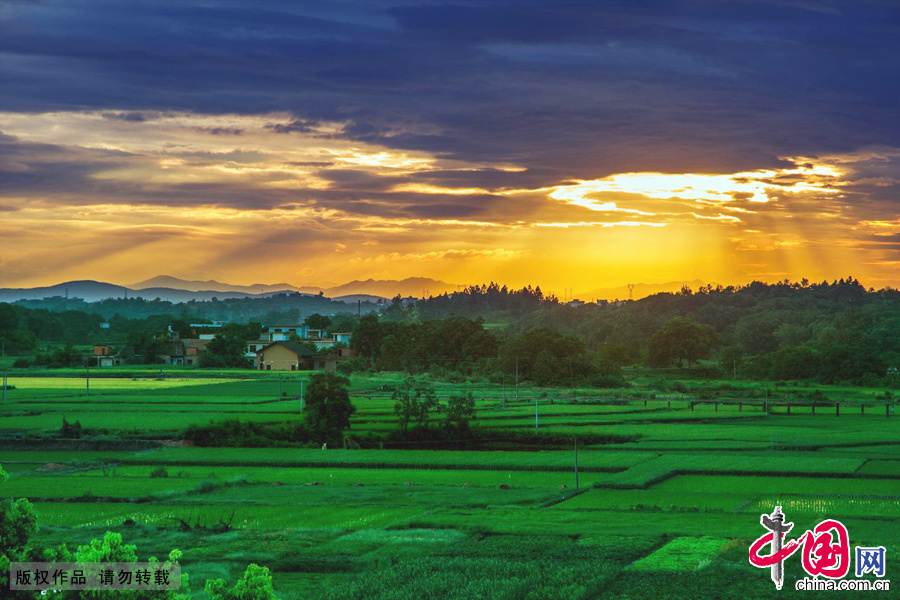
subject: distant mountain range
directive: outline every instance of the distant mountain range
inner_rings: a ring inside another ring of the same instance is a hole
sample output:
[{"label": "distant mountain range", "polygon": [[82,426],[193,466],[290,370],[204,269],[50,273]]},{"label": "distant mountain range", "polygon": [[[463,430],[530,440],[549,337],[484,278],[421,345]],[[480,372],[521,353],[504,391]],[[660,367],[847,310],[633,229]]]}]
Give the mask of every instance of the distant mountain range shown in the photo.
[{"label": "distant mountain range", "polygon": [[[207,301],[215,297],[221,300],[232,298],[265,297],[278,293],[291,292],[312,295],[322,293],[329,298],[350,303],[373,301],[384,298],[391,298],[397,295],[419,297],[457,291],[461,286],[429,278],[415,277],[398,280],[355,280],[342,285],[324,288],[315,286],[295,286],[287,283],[269,284],[238,285],[209,280],[205,281],[185,280],[169,276],[159,276],[147,280],[124,286],[90,280],[71,281],[51,286],[31,288],[0,288],[0,302],[11,302],[24,299],[40,299],[56,296],[66,296],[92,302],[109,298],[138,297],[150,300],[157,298],[176,303],[193,300]],[[658,284],[637,283],[634,288],[633,298],[637,299],[663,292],[678,292],[684,284],[695,290],[706,283],[697,279],[690,281],[675,281]],[[578,299],[589,301],[600,299],[629,299],[629,289],[624,285],[619,287],[601,288],[574,295]]]},{"label": "distant mountain range", "polygon": [[[633,299],[638,299],[660,293],[680,291],[683,285],[688,285],[691,289],[695,291],[701,286],[705,285],[705,282],[697,279],[690,281],[675,281],[657,284],[649,284],[639,283],[635,284],[633,292]],[[623,285],[618,287],[602,288],[596,289],[576,295],[575,298],[586,301],[590,301],[599,299],[614,300],[626,300],[630,298],[630,293],[627,285]]]},{"label": "distant mountain range", "polygon": [[397,295],[419,297],[435,296],[455,291],[463,287],[430,278],[412,277],[401,280],[377,280],[373,279],[361,280],[355,280],[345,284],[325,289],[325,296],[332,297],[361,294],[373,295],[387,298],[391,298]]},{"label": "distant mountain range", "polygon": [[166,288],[198,292],[203,291],[230,292],[238,292],[255,295],[273,292],[295,291],[314,294],[318,294],[323,288],[309,286],[299,287],[287,283],[269,284],[254,284],[246,286],[224,283],[213,280],[200,281],[196,280],[185,280],[170,276],[162,275],[141,282],[130,284],[128,287],[134,290],[140,290],[156,288]]},{"label": "distant mountain range", "polygon": [[0,302],[41,299],[56,296],[82,299],[88,302],[94,302],[110,298],[137,297],[151,300],[157,298],[170,302],[207,301],[215,297],[219,299],[257,297],[263,297],[285,292],[296,292],[312,295],[323,293],[326,297],[346,302],[375,301],[381,298],[390,298],[397,295],[421,297],[424,291],[432,295],[456,290],[459,286],[428,278],[409,278],[401,280],[377,280],[353,281],[336,287],[295,286],[286,283],[272,284],[236,285],[214,281],[191,281],[168,276],[160,276],[127,286],[89,280],[70,281],[51,286],[30,288],[0,288]]}]

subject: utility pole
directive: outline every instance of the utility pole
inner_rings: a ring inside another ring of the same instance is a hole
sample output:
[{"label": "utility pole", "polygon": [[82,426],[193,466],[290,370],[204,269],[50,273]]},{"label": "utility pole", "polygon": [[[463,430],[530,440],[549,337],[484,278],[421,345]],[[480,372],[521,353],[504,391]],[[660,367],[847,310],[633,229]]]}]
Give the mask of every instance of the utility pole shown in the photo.
[{"label": "utility pole", "polygon": [[535,400],[535,431],[537,434],[538,430],[538,408],[539,404],[538,403],[539,399],[536,395]]},{"label": "utility pole", "polygon": [[304,379],[300,379],[300,412],[301,416],[303,414],[304,404]]},{"label": "utility pole", "polygon": [[3,379],[2,402],[4,404],[6,404],[7,396],[7,372],[8,371],[4,370]]},{"label": "utility pole", "polygon": [[282,379],[281,375],[278,375],[278,399],[279,403],[282,398]]},{"label": "utility pole", "polygon": [[575,489],[578,490],[579,488],[578,463],[578,455],[577,436],[574,436],[574,462],[575,484]]},{"label": "utility pole", "polygon": [[86,397],[90,395],[90,376],[89,363],[86,363]]}]

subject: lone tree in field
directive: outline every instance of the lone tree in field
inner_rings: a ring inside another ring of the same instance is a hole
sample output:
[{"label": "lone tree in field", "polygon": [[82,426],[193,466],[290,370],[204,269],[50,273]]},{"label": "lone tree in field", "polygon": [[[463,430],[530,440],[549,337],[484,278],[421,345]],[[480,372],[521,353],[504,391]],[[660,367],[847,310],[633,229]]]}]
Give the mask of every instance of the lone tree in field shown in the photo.
[{"label": "lone tree in field", "polygon": [[342,432],[350,427],[350,418],[356,411],[350,400],[348,388],[350,382],[347,378],[331,373],[317,373],[312,375],[306,396],[306,423],[314,439],[319,442],[335,442],[340,440]]},{"label": "lone tree in field", "polygon": [[434,388],[427,384],[408,378],[401,384],[397,386],[392,396],[395,402],[394,409],[397,414],[401,431],[406,432],[411,421],[418,427],[426,427],[431,413],[440,406]]},{"label": "lone tree in field", "polygon": [[719,337],[712,326],[696,323],[685,317],[675,317],[668,322],[656,333],[650,338],[649,347],[649,361],[652,366],[670,366],[674,360],[680,365],[686,360],[689,367],[699,359],[709,358],[713,349],[719,347]]},{"label": "lone tree in field", "polygon": [[471,391],[463,395],[450,397],[447,401],[445,424],[448,429],[455,430],[462,432],[469,430],[469,421],[475,418],[475,401]]}]

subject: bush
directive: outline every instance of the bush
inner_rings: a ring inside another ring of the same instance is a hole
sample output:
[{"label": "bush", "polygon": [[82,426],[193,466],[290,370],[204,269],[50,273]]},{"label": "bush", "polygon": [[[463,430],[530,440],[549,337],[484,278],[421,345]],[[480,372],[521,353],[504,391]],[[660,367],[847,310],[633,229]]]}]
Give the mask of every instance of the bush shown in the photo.
[{"label": "bush", "polygon": [[277,600],[272,583],[272,578],[268,568],[259,566],[251,563],[247,568],[242,578],[231,587],[227,587],[223,579],[210,580],[206,582],[205,588],[210,600]]},{"label": "bush", "polygon": [[82,436],[83,430],[80,422],[70,423],[63,416],[62,425],[60,431],[60,435],[62,438],[73,439],[80,439]]},{"label": "bush", "polygon": [[34,360],[30,358],[25,357],[21,357],[16,359],[13,363],[13,368],[28,368],[34,365]]},{"label": "bush", "polygon": [[266,425],[257,423],[243,422],[236,419],[231,419],[206,425],[192,425],[185,431],[184,439],[191,441],[195,446],[206,447],[303,447],[311,441],[311,434],[304,422],[298,422],[273,425]]},{"label": "bush", "polygon": [[167,470],[164,466],[159,466],[151,471],[150,476],[152,478],[168,478],[169,474]]}]

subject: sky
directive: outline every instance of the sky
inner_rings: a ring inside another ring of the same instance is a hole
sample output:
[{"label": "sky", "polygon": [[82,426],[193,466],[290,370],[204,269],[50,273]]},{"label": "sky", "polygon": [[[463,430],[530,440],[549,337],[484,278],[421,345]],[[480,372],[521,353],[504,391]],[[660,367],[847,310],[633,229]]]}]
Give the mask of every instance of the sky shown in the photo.
[{"label": "sky", "polygon": [[127,284],[163,274],[189,279],[327,286],[355,279],[425,277],[461,284],[495,281],[556,291],[697,279],[725,284],[856,276],[868,287],[900,286],[900,3],[892,0],[646,1],[639,2],[330,0],[319,2],[4,0],[0,13],[0,286],[21,288],[83,278]]}]

